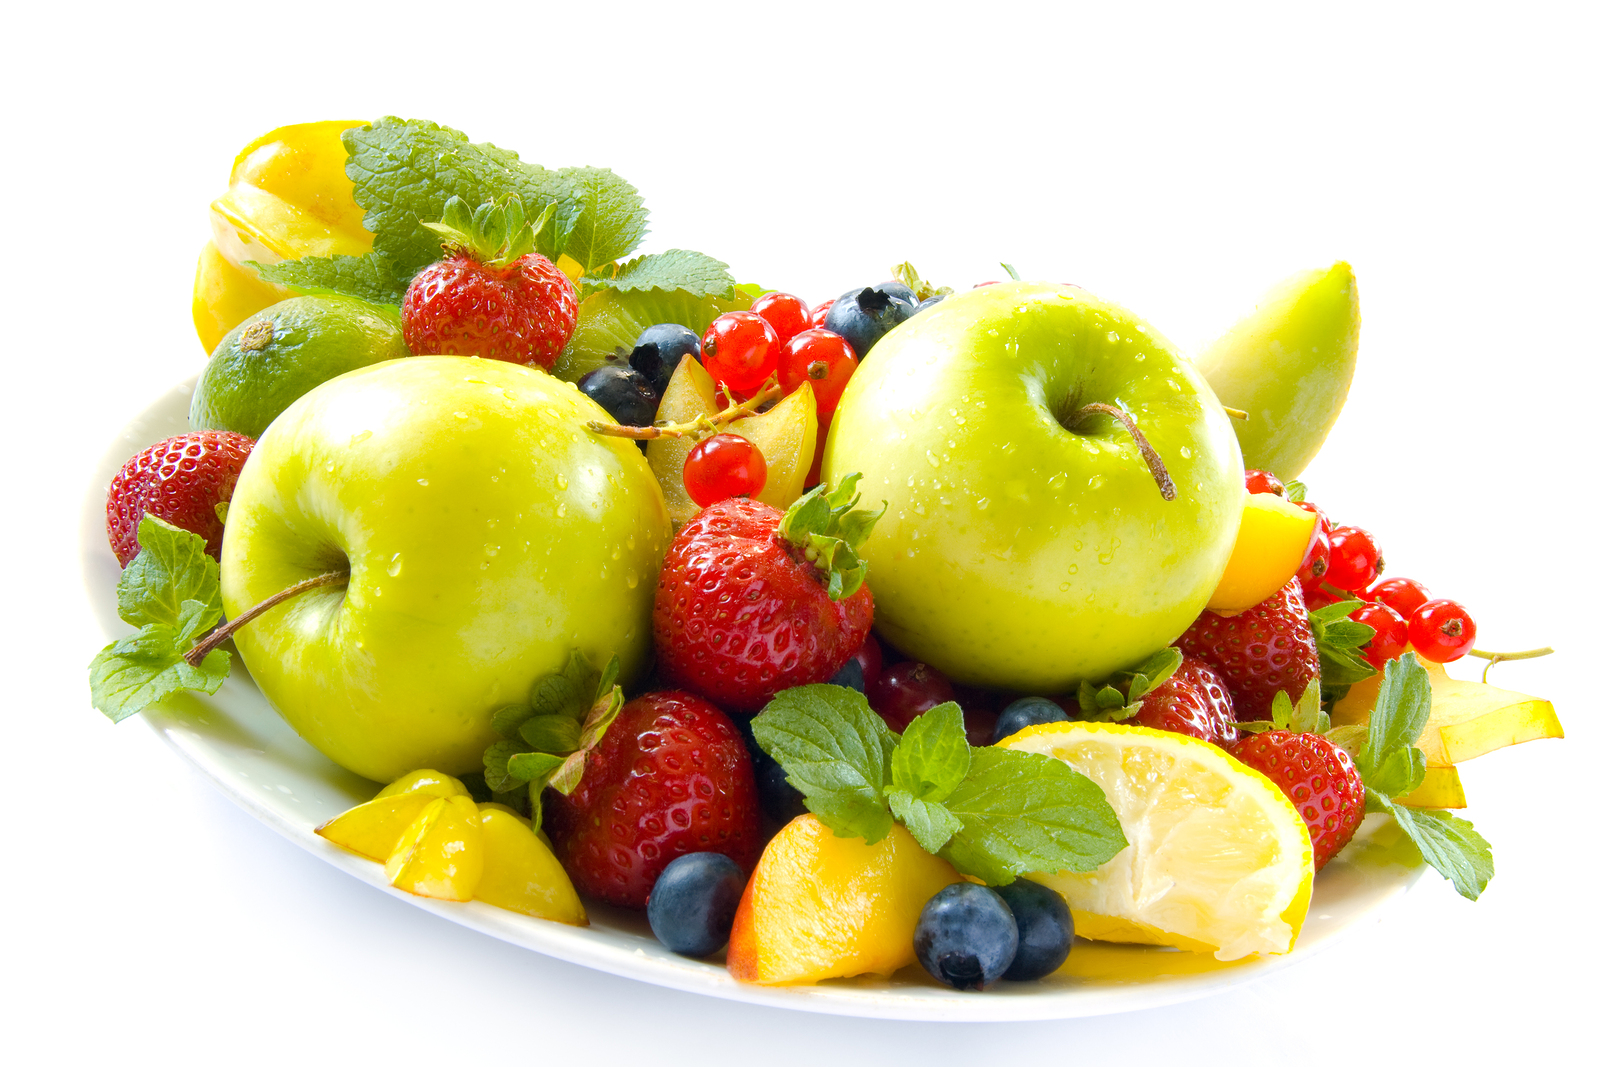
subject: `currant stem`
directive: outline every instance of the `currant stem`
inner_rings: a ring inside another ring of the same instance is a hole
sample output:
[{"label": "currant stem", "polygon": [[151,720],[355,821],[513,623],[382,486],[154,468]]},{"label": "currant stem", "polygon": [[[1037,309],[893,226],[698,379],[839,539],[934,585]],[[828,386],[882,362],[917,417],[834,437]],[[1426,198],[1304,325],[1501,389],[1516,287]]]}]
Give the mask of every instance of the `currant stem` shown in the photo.
[{"label": "currant stem", "polygon": [[350,577],[349,571],[338,571],[313,576],[303,580],[269,597],[246,610],[237,617],[218,626],[192,648],[182,655],[191,666],[198,667],[207,655],[229,638],[240,628],[279,604],[309,590],[325,586],[347,583]]},{"label": "currant stem", "polygon": [[1098,413],[1108,415],[1117,420],[1127,431],[1136,443],[1164,500],[1173,501],[1176,497],[1176,489],[1163,460],[1136,425],[1129,414],[1109,404],[1093,402],[1084,405],[1067,414],[1063,420],[1067,429],[1074,430],[1088,415]]},{"label": "currant stem", "polygon": [[587,423],[587,428],[599,434],[638,440],[650,440],[666,437],[680,438],[705,436],[708,429],[714,432],[716,427],[754,413],[767,402],[781,396],[782,390],[775,376],[767,380],[757,394],[742,403],[734,404],[723,410],[688,423],[670,423],[648,426],[629,426],[595,420]]},{"label": "currant stem", "polygon": [[1554,648],[1547,646],[1536,649],[1513,652],[1500,653],[1477,649],[1469,650],[1468,655],[1490,661],[1485,666],[1482,677],[1482,682],[1487,685],[1488,670],[1498,663],[1505,661],[1534,659],[1553,654]]}]

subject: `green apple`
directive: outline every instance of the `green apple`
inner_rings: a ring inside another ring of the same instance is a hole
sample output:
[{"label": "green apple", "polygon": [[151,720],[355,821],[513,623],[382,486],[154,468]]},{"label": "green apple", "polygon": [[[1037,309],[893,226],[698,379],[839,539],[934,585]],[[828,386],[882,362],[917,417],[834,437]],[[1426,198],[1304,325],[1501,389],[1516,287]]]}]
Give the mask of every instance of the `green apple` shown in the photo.
[{"label": "green apple", "polygon": [[1350,265],[1341,261],[1329,268],[1305,271],[1282,282],[1264,297],[1254,312],[1237,323],[1195,361],[1222,403],[1249,413],[1234,425],[1247,467],[1270,471],[1284,479],[1296,478],[1316,455],[1343,407],[1355,369],[1360,324],[1359,297]]},{"label": "green apple", "polygon": [[[1039,693],[1059,692],[1136,663],[1178,636],[1201,612],[1225,568],[1241,520],[1244,469],[1229,418],[1205,382],[1165,339],[1137,318],[1074,287],[1018,282],[987,286],[948,298],[886,334],[850,380],[833,421],[822,469],[827,482],[860,470],[863,505],[888,505],[863,549],[876,606],[875,627],[894,645],[964,683]],[[1135,441],[1117,420],[1097,413],[1078,423],[1072,413],[1096,401],[1130,413],[1171,474],[1175,499],[1164,499]]]},{"label": "green apple", "polygon": [[564,666],[575,647],[598,666],[617,652],[626,677],[637,677],[649,657],[654,586],[671,531],[659,487],[634,442],[589,433],[583,423],[607,416],[573,386],[534,369],[498,361],[447,356],[407,358],[359,369],[316,387],[293,404],[263,433],[241,475],[228,511],[221,563],[222,596],[229,617],[312,575],[349,568],[349,584],[306,591],[241,628],[235,638],[241,656],[266,698],[303,737],[342,767],[383,782],[424,767],[454,775],[479,768],[497,707],[526,700],[533,681]]}]

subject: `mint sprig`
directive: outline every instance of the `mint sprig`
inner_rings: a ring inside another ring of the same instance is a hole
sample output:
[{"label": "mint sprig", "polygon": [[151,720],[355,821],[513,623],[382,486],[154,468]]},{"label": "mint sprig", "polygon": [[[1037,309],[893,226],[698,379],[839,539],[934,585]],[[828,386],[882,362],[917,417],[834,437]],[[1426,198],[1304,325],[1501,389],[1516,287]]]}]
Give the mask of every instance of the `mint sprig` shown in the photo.
[{"label": "mint sprig", "polygon": [[960,871],[1001,886],[1030,871],[1093,871],[1128,844],[1101,788],[1062,762],[1042,755],[968,746],[961,710],[954,702],[940,705],[912,721],[902,738],[892,733],[856,690],[819,683],[781,691],[751,723],[756,740],[779,764],[810,810],[837,835],[879,842],[900,821],[924,849],[942,855]]},{"label": "mint sprig", "polygon": [[376,255],[359,256],[338,255],[330,257],[309,257],[267,265],[250,262],[263,280],[288,288],[301,295],[345,295],[392,308],[397,312],[411,277],[410,273],[404,273],[392,259]]},{"label": "mint sprig", "polygon": [[663,253],[646,255],[612,266],[606,265],[594,267],[579,281],[585,296],[601,289],[612,289],[624,292],[659,290],[681,290],[698,299],[709,297],[731,298],[737,288],[726,264],[706,254],[682,249],[671,249]]},{"label": "mint sprig", "polygon": [[230,654],[220,649],[209,652],[196,667],[183,658],[223,618],[217,561],[206,553],[204,539],[146,513],[136,532],[141,550],[122,573],[117,592],[119,617],[139,629],[133,634],[107,646],[96,655],[89,666],[92,705],[116,723],[176,692],[191,689],[214,694],[229,676]]},{"label": "mint sprig", "polygon": [[829,598],[837,601],[853,595],[864,582],[868,567],[857,552],[887,508],[887,503],[874,512],[856,509],[861,497],[854,490],[861,477],[860,472],[843,476],[838,487],[831,490],[825,485],[816,486],[793,503],[780,521],[776,534],[826,575]]}]

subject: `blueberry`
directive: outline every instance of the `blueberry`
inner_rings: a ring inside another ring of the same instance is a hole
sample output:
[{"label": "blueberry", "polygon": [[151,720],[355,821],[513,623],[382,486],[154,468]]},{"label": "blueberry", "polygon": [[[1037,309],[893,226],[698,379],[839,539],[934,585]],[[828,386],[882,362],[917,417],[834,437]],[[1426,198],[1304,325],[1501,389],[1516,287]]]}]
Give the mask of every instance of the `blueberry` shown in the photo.
[{"label": "blueberry", "polygon": [[644,375],[631,368],[618,365],[606,365],[584,375],[578,382],[579,390],[597,403],[621,425],[646,426],[654,420],[659,401],[659,394]]},{"label": "blueberry", "polygon": [[1035,980],[1055,972],[1064,962],[1073,946],[1074,924],[1068,905],[1059,893],[1042,884],[1020,878],[1012,884],[995,889],[1011,909],[1018,928],[1018,944],[1015,957],[1002,977],[1015,981]]},{"label": "blueberry", "polygon": [[647,902],[647,917],[653,933],[670,951],[695,958],[709,956],[726,945],[746,879],[745,872],[731,859],[719,853],[701,852],[681,855],[668,864],[651,889]]},{"label": "blueberry", "polygon": [[913,314],[918,314],[944,300],[946,294],[936,294],[918,303]]},{"label": "blueberry", "polygon": [[959,990],[985,988],[1004,974],[1011,965],[1018,948],[1018,926],[1005,900],[994,889],[963,881],[943,888],[924,906],[914,932],[913,945],[917,958],[934,978]]},{"label": "blueberry", "polygon": [[866,684],[863,666],[858,658],[852,657],[828,680],[829,684],[855,689],[864,695],[866,691]]},{"label": "blueberry", "polygon": [[873,286],[849,291],[835,300],[826,317],[824,328],[843,336],[850,344],[858,359],[863,358],[874,344],[893,327],[911,317],[915,309],[915,301]]},{"label": "blueberry", "polygon": [[881,292],[900,298],[915,306],[917,301],[914,291],[908,286],[898,281],[887,281],[873,287]]},{"label": "blueberry", "polygon": [[1043,697],[1029,696],[1014,701],[1001,712],[994,726],[993,743],[1028,726],[1067,720],[1067,713],[1055,702]]},{"label": "blueberry", "polygon": [[761,805],[764,813],[779,825],[785,825],[807,811],[801,793],[789,782],[781,765],[769,757],[764,757],[757,762],[755,778]]},{"label": "blueberry", "polygon": [[629,358],[629,365],[644,375],[659,395],[663,394],[675,370],[685,355],[700,357],[700,337],[693,330],[678,324],[667,323],[650,326],[641,333]]}]

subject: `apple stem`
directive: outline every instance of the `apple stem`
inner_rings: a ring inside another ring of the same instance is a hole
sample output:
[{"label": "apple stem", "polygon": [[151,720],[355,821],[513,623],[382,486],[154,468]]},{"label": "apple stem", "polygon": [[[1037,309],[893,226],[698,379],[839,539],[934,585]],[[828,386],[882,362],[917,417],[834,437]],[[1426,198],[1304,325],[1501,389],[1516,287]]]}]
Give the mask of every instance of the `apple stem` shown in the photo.
[{"label": "apple stem", "polygon": [[1241,421],[1247,421],[1250,417],[1248,412],[1240,409],[1224,406],[1222,410],[1231,418]]},{"label": "apple stem", "polygon": [[1501,653],[1478,649],[1469,650],[1468,655],[1488,660],[1483,672],[1482,679],[1486,685],[1489,670],[1498,663],[1504,661],[1533,659],[1553,654],[1554,648],[1547,646],[1541,648],[1521,651]]},{"label": "apple stem", "polygon": [[1176,500],[1176,489],[1163,460],[1136,425],[1128,413],[1109,404],[1092,401],[1067,414],[1063,422],[1069,430],[1073,430],[1090,414],[1106,414],[1117,420],[1127,431],[1135,442],[1154,479],[1163,499],[1169,501]]},{"label": "apple stem", "polygon": [[711,416],[706,416],[689,423],[662,423],[649,426],[629,426],[595,420],[587,423],[587,428],[599,434],[638,440],[650,440],[665,437],[697,437],[707,435],[707,429],[714,433],[717,427],[755,413],[766,403],[781,396],[782,390],[775,376],[768,379],[757,393],[742,403],[733,404]]},{"label": "apple stem", "polygon": [[198,667],[208,654],[232,636],[235,631],[277,605],[302,593],[320,587],[348,583],[351,574],[347,570],[316,575],[301,581],[269,597],[246,610],[237,617],[218,626],[192,648],[182,655],[191,666]]}]

